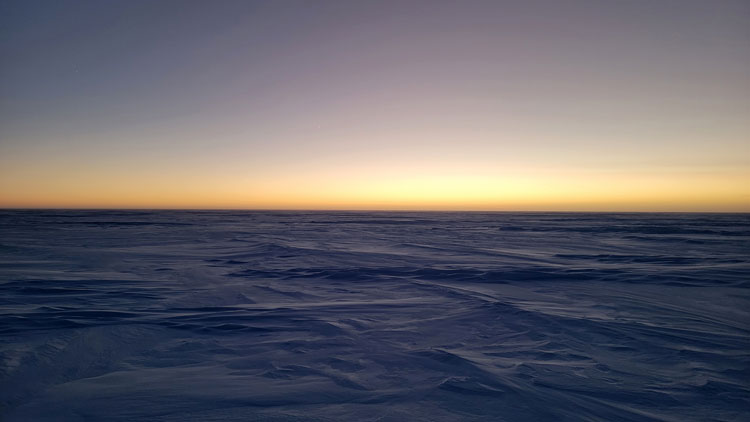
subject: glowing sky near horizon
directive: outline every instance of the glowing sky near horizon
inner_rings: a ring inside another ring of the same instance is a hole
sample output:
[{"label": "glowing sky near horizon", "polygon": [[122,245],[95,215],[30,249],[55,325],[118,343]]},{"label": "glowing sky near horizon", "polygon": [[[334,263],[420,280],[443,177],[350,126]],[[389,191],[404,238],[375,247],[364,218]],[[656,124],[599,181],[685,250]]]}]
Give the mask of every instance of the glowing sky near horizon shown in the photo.
[{"label": "glowing sky near horizon", "polygon": [[30,1],[7,1],[0,4],[0,207],[406,209],[689,211],[750,211],[750,2],[716,0],[550,1]]}]

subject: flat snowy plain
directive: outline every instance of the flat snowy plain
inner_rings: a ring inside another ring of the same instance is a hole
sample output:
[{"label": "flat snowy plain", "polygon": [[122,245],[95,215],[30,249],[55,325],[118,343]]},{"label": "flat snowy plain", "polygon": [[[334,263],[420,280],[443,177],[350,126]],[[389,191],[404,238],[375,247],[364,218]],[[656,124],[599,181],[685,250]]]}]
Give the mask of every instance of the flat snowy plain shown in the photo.
[{"label": "flat snowy plain", "polygon": [[153,211],[0,211],[0,419],[6,421],[637,421],[750,421],[750,214],[456,213]]}]

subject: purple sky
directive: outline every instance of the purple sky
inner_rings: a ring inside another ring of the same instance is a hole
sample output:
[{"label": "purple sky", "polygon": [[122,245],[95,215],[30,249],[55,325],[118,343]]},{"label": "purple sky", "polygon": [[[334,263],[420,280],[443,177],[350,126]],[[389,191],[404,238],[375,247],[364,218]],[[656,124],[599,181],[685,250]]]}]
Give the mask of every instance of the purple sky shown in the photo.
[{"label": "purple sky", "polygon": [[743,187],[750,173],[750,2],[744,1],[214,1],[29,1],[4,1],[0,3],[0,206],[137,206],[371,208],[750,210],[750,191]]}]

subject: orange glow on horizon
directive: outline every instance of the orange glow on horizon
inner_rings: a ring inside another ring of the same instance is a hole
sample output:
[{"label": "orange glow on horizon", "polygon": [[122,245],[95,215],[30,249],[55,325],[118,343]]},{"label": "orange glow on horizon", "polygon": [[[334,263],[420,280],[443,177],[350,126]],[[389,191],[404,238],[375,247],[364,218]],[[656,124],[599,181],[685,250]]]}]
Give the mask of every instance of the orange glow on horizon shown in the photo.
[{"label": "orange glow on horizon", "polygon": [[269,174],[243,178],[235,175],[217,175],[210,179],[196,173],[155,174],[149,171],[139,173],[115,172],[105,175],[92,168],[82,168],[55,176],[40,170],[19,172],[16,177],[2,177],[0,181],[0,208],[112,208],[233,209],[430,210],[558,211],[704,211],[749,212],[750,208],[749,172],[742,169],[714,171],[706,174],[684,171],[644,171],[640,173],[593,170],[526,171],[519,169],[501,171],[458,169],[421,169],[413,171],[383,166],[379,171],[369,168],[358,172],[354,167],[347,169],[320,169],[301,173]]}]

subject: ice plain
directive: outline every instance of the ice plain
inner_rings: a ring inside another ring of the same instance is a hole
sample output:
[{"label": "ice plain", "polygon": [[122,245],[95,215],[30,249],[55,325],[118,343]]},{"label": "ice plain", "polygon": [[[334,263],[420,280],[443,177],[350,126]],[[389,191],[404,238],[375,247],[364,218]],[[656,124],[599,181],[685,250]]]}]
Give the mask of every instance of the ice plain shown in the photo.
[{"label": "ice plain", "polygon": [[0,418],[9,421],[520,421],[750,421],[750,214],[684,214],[193,211],[4,210],[0,214]]}]

